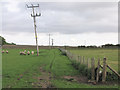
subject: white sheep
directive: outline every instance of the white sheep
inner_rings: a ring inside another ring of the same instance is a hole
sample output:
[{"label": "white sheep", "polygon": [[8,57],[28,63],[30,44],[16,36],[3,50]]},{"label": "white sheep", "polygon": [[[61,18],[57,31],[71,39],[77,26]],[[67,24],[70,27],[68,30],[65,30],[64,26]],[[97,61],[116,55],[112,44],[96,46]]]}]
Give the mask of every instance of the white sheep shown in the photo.
[{"label": "white sheep", "polygon": [[20,55],[26,55],[26,53],[21,51],[20,50]]},{"label": "white sheep", "polygon": [[25,54],[27,53],[23,52],[22,51],[23,55],[27,55]]},{"label": "white sheep", "polygon": [[20,55],[22,55],[22,52],[20,50]]},{"label": "white sheep", "polygon": [[6,50],[7,55],[8,54],[8,50]]},{"label": "white sheep", "polygon": [[32,51],[31,53],[33,56],[34,52],[34,51]]},{"label": "white sheep", "polygon": [[4,51],[3,49],[2,53],[6,52]]},{"label": "white sheep", "polygon": [[28,51],[27,54],[30,55],[30,51]]}]

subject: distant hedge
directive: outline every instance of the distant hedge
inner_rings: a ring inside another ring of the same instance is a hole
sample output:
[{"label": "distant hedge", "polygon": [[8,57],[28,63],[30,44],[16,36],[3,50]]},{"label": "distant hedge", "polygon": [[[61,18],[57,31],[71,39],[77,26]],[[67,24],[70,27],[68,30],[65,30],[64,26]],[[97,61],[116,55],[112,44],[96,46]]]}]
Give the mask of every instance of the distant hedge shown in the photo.
[{"label": "distant hedge", "polygon": [[78,48],[119,48],[120,46],[120,44],[112,45],[114,44],[106,44],[104,45],[98,46],[92,45],[94,46],[78,46]]}]

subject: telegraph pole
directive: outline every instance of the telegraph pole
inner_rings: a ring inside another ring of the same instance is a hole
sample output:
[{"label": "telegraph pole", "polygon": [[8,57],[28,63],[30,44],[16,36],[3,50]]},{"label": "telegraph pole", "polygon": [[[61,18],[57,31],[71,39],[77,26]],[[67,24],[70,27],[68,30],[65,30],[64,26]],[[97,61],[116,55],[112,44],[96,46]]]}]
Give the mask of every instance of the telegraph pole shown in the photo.
[{"label": "telegraph pole", "polygon": [[49,50],[50,48],[50,33],[49,35]]},{"label": "telegraph pole", "polygon": [[53,38],[52,40],[52,47],[53,45]]},{"label": "telegraph pole", "polygon": [[52,41],[52,49],[53,47],[54,42],[53,44],[53,38]]},{"label": "telegraph pole", "polygon": [[33,16],[34,24],[35,35],[36,41],[37,53],[37,57],[39,55],[39,51],[38,44],[37,36],[36,25],[36,17],[41,16],[41,13],[37,14],[38,13],[35,14],[34,8],[39,7],[39,4],[37,5],[30,4],[32,5],[30,6],[27,5],[27,8],[32,8],[33,12],[31,15],[32,18]]}]

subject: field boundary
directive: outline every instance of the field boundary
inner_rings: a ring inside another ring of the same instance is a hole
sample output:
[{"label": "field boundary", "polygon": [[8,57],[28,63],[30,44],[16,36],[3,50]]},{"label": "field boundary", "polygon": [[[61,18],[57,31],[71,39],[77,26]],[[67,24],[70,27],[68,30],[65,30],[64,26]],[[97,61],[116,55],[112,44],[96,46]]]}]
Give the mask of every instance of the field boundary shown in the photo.
[{"label": "field boundary", "polygon": [[[103,65],[100,65],[100,60],[102,59],[98,58],[97,63],[97,65],[95,65],[95,58],[94,57],[92,58],[87,58],[86,61],[84,56],[82,56],[76,55],[72,53],[67,50],[60,48],[60,51],[70,59],[73,63],[73,64],[77,70],[79,68],[79,64],[81,66],[85,65],[83,66],[87,68],[84,68],[87,70],[85,71],[87,74],[90,73],[90,79],[92,79],[88,81],[91,82],[99,82],[101,78],[101,80],[104,84],[107,80],[107,76],[109,73],[109,77],[110,75],[111,77],[113,72],[114,75],[113,76],[117,77],[117,81],[118,80],[120,79],[120,74],[109,66],[106,62],[107,58],[104,57],[103,60]],[[110,73],[110,72],[107,71],[108,68],[112,73]],[[90,66],[91,64],[91,68]]]}]

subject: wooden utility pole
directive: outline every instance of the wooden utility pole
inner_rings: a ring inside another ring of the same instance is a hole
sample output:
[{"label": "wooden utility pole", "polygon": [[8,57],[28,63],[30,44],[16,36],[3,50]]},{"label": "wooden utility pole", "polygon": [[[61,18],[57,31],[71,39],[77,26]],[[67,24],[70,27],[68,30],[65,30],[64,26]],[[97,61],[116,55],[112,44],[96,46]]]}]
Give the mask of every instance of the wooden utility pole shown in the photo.
[{"label": "wooden utility pole", "polygon": [[50,48],[50,33],[49,35],[49,50]]},{"label": "wooden utility pole", "polygon": [[36,25],[36,17],[41,16],[41,13],[37,14],[38,13],[35,14],[34,8],[39,7],[39,4],[37,5],[30,4],[32,5],[30,6],[27,5],[27,8],[32,8],[33,12],[31,15],[32,18],[33,16],[34,24],[35,35],[36,41],[37,53],[37,57],[39,55],[39,51],[38,44],[37,36]]},{"label": "wooden utility pole", "polygon": [[52,38],[52,40],[52,48],[54,43],[53,40]]}]

